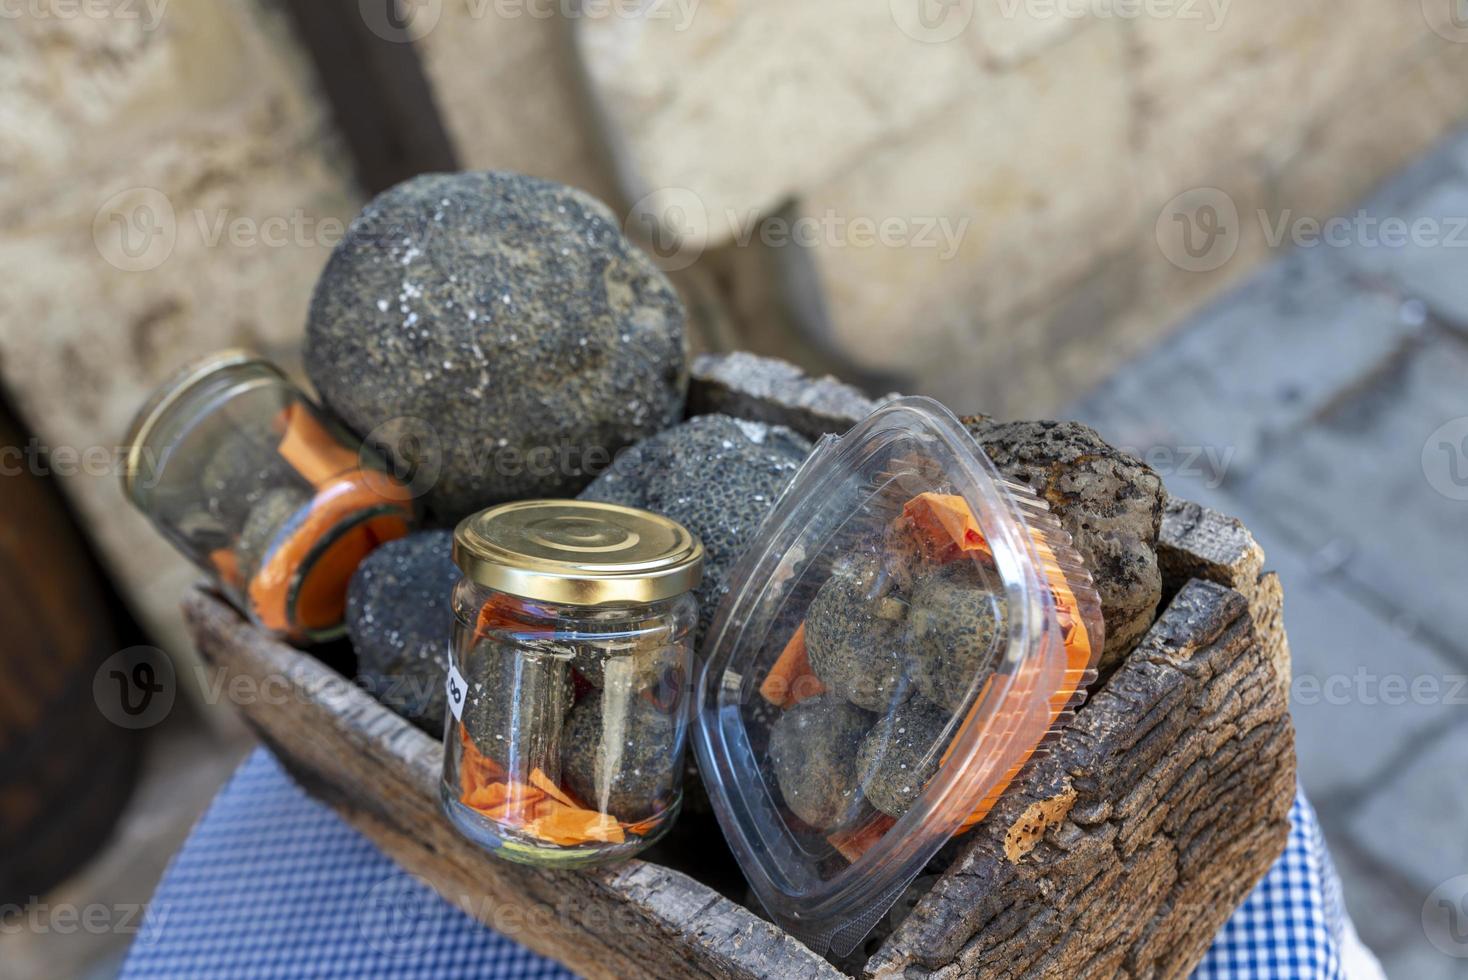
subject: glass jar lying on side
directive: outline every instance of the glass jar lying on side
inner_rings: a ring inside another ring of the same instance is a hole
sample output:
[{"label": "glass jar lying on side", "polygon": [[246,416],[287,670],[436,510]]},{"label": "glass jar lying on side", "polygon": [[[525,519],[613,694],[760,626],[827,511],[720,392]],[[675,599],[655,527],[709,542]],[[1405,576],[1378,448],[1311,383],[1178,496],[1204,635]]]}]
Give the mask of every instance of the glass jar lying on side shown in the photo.
[{"label": "glass jar lying on side", "polygon": [[445,812],[463,834],[505,859],[531,864],[578,867],[629,857],[661,837],[680,811],[697,606],[690,594],[701,576],[703,546],[675,521],[617,505],[570,501],[525,501],[499,506],[468,518],[456,530],[453,555],[464,575],[452,594],[455,623],[447,691],[452,717],[447,725],[442,795]]},{"label": "glass jar lying on side", "polygon": [[227,597],[260,626],[291,641],[324,641],[342,634],[347,584],[360,561],[379,544],[407,534],[413,518],[410,492],[386,471],[382,457],[354,440],[325,417],[273,364],[243,351],[230,350],[196,361],[160,387],[135,417],[127,438],[129,456],[123,479],[125,495],[179,551],[212,576]]}]

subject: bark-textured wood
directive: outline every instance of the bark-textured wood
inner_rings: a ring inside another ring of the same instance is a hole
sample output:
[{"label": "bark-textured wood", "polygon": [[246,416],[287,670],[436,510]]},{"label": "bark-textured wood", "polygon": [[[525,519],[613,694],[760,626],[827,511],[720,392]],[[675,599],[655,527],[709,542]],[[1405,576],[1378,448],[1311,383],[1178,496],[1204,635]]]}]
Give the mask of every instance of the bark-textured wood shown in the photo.
[{"label": "bark-textured wood", "polygon": [[588,977],[759,977],[828,980],[842,975],[793,938],[684,874],[636,859],[613,869],[583,872],[539,870],[496,860],[456,833],[439,812],[442,747],[311,656],[260,634],[219,598],[199,590],[186,597],[185,613],[202,654],[226,673],[225,690],[259,693],[239,698],[251,723],[307,790],[327,801],[404,867],[424,878],[448,899],[487,924]]},{"label": "bark-textured wood", "polygon": [[814,440],[825,434],[841,434],[870,412],[877,404],[856,388],[831,377],[813,379],[790,362],[745,352],[699,356],[692,365],[688,409],[690,415],[722,413],[739,418],[784,425]]},{"label": "bark-textured wood", "polygon": [[1172,497],[1165,506],[1159,550],[1159,562],[1166,580],[1175,590],[1194,577],[1227,585],[1251,599],[1257,589],[1264,563],[1264,552],[1242,522],[1191,502]]},{"label": "bark-textured wood", "polygon": [[1183,588],[1136,649],[1069,723],[1020,785],[964,842],[958,857],[866,966],[870,977],[1183,976],[1200,960],[1218,929],[1284,848],[1295,778],[1292,730],[1276,661],[1256,631],[1247,603],[1237,591],[1196,579]]}]

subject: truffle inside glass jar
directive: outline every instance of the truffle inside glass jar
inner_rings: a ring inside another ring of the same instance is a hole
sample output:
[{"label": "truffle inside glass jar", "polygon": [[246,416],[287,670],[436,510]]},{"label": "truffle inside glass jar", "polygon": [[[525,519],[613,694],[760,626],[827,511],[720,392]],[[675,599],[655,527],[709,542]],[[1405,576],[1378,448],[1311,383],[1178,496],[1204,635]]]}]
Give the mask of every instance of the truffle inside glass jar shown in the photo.
[{"label": "truffle inside glass jar", "polygon": [[[534,501],[503,505],[465,520],[455,533],[454,558],[464,576],[454,588],[455,627],[448,695],[455,719],[448,725],[442,793],[445,811],[459,830],[505,859],[534,864],[581,867],[631,856],[662,835],[678,814],[688,720],[687,690],[698,607],[688,593],[697,581],[703,549],[683,527],[654,515],[614,505],[585,502]],[[462,682],[465,689],[456,708],[454,684]]]},{"label": "truffle inside glass jar", "polygon": [[413,520],[411,496],[372,449],[363,447],[321,413],[275,366],[243,351],[223,351],[189,366],[155,392],[134,420],[128,436],[129,456],[123,479],[125,493],[179,551],[214,577],[222,591],[259,626],[291,641],[324,641],[343,633],[347,585],[358,564],[380,544],[406,535]]}]

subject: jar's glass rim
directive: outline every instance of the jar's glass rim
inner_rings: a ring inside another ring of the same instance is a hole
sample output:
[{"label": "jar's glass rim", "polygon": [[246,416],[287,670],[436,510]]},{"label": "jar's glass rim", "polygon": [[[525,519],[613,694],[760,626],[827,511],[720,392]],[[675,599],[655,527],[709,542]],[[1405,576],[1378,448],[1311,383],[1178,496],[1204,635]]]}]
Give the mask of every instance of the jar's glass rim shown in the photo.
[{"label": "jar's glass rim", "polygon": [[127,454],[121,477],[125,496],[132,500],[135,480],[143,465],[143,452],[155,427],[175,405],[189,393],[221,371],[247,365],[262,367],[285,378],[278,367],[258,354],[242,348],[226,348],[202,356],[187,363],[156,388],[135,414],[123,439]]}]

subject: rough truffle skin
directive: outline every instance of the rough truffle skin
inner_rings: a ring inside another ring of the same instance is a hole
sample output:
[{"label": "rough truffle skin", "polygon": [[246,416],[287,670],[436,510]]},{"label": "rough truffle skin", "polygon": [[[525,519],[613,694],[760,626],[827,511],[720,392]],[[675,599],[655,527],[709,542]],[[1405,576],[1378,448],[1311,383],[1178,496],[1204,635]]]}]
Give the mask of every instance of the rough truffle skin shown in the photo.
[{"label": "rough truffle skin", "polygon": [[639,692],[664,683],[679,683],[679,670],[683,665],[683,658],[678,647],[652,639],[640,643],[619,648],[609,653],[599,644],[586,643],[579,645],[573,654],[571,662],[576,671],[593,687],[602,688],[606,685],[609,671],[615,687],[627,687]]},{"label": "rough truffle skin", "polygon": [[595,692],[584,697],[571,712],[561,736],[561,774],[566,786],[580,800],[623,821],[637,821],[657,814],[673,802],[682,765],[677,716],[662,710],[634,691]]},{"label": "rough truffle skin", "polygon": [[[371,436],[402,471],[442,465],[423,501],[434,520],[448,524],[493,502],[534,496],[567,497],[584,487],[617,450],[678,420],[688,384],[683,309],[670,283],[645,255],[625,239],[611,210],[579,190],[506,172],[419,176],[382,193],[363,210],[329,260],[314,292],[306,334],[304,363],[324,402],[358,435]],[[436,433],[436,447],[399,435],[426,425]]]},{"label": "rough truffle skin", "polygon": [[1161,477],[1143,462],[1107,444],[1094,430],[1078,422],[1043,421],[999,423],[981,416],[964,419],[964,423],[1003,475],[1026,484],[1049,504],[1092,573],[1100,597],[1106,634],[1100,664],[1103,669],[1117,663],[1129,652],[1155,619],[1163,585],[1156,552],[1166,495]]},{"label": "rough truffle skin", "polygon": [[358,657],[358,680],[384,704],[435,736],[443,734],[447,651],[453,623],[451,595],[460,573],[451,558],[452,534],[446,530],[417,533],[385,544],[373,551],[359,566],[349,584],[346,611],[346,628]]},{"label": "rough truffle skin", "polygon": [[717,415],[698,416],[640,443],[618,456],[613,465],[582,493],[581,498],[638,507],[676,519],[700,538],[706,550],[702,583],[694,592],[701,608],[696,642],[700,644],[719,602],[728,591],[728,577],[757,530],[810,451],[810,443],[789,429]]},{"label": "rough truffle skin", "polygon": [[861,799],[858,789],[857,757],[863,741],[875,722],[874,716],[836,697],[807,700],[784,712],[770,731],[769,761],[785,803],[798,818],[816,830],[826,830],[844,822],[844,818],[860,810]]},{"label": "rough truffle skin", "polygon": [[952,716],[947,710],[917,695],[881,719],[864,739],[858,756],[858,770],[866,800],[879,810],[893,817],[901,817],[922,792],[925,785],[938,770],[943,750],[943,733]]},{"label": "rough truffle skin", "polygon": [[904,682],[904,662],[906,658],[907,606],[875,557],[856,553],[839,558],[806,612],[806,642],[812,668],[828,690],[869,711],[881,711],[910,694],[910,686]]},{"label": "rough truffle skin", "polygon": [[998,576],[975,561],[960,561],[942,567],[920,579],[914,587],[909,615],[908,669],[914,685],[925,698],[952,711],[960,710],[975,679],[991,670],[1002,654],[1007,605]]},{"label": "rough truffle skin", "polygon": [[264,492],[249,510],[235,547],[241,576],[247,581],[254,576],[263,560],[291,522],[303,520],[312,497],[304,491],[289,487],[278,487]]},{"label": "rough truffle skin", "polygon": [[560,751],[560,732],[575,695],[569,666],[564,659],[485,641],[478,643],[466,659],[463,671],[468,688],[462,721],[477,748],[516,777],[523,780],[535,767],[551,773]]},{"label": "rough truffle skin", "polygon": [[273,488],[290,488],[303,484],[302,479],[266,441],[268,434],[261,436],[258,442],[241,439],[225,439],[215,450],[205,464],[200,475],[200,483],[209,511],[227,528],[241,528],[251,509]]}]

